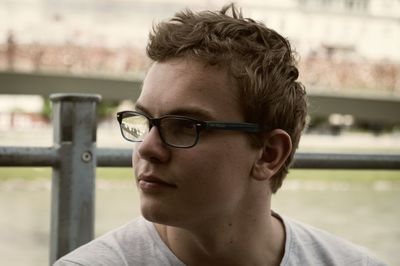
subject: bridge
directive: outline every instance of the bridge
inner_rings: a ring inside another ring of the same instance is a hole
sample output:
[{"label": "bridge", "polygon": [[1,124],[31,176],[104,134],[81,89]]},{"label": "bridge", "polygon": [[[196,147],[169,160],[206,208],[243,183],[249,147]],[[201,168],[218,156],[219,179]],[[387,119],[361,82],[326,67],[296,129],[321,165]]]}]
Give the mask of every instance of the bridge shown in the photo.
[{"label": "bridge", "polygon": [[[88,76],[81,76],[66,74],[31,73],[11,72],[3,72],[0,72],[0,94],[27,95],[41,95],[48,98],[50,94],[62,92],[63,93],[92,93],[101,95],[103,99],[110,100],[116,100],[131,99],[135,101],[139,95],[142,79],[133,79],[110,77]],[[373,94],[364,92],[327,91],[310,88],[308,91],[310,107],[309,110],[311,115],[326,117],[334,113],[352,115],[355,119],[382,124],[391,124],[400,123],[400,94],[391,94],[378,92]]]}]

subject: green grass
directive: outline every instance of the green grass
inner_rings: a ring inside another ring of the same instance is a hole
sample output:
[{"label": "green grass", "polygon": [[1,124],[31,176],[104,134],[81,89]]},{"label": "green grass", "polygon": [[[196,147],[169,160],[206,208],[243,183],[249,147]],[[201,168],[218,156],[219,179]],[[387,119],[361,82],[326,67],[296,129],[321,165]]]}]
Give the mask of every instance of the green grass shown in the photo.
[{"label": "green grass", "polygon": [[[292,169],[287,178],[292,180],[294,179],[299,180],[338,181],[361,182],[369,182],[379,180],[392,181],[396,181],[400,182],[400,171],[384,170],[308,170]],[[12,179],[23,179],[30,180],[51,178],[51,168],[16,167],[0,167],[0,181]],[[111,180],[131,180],[133,177],[133,172],[131,168],[97,168],[97,178]]]},{"label": "green grass", "polygon": [[12,179],[20,179],[33,180],[38,179],[51,178],[51,168],[43,168],[23,167],[0,167],[0,180],[2,181]]},{"label": "green grass", "polygon": [[[47,167],[0,167],[0,180],[19,179],[33,180],[40,179],[46,179],[51,178],[52,174],[52,169]],[[133,172],[131,168],[98,168],[96,172],[97,178],[114,180],[132,179],[133,175]]]},{"label": "green grass", "polygon": [[124,179],[128,180],[132,180],[134,176],[133,169],[131,168],[97,168],[97,177],[102,179],[117,180],[124,180]]}]

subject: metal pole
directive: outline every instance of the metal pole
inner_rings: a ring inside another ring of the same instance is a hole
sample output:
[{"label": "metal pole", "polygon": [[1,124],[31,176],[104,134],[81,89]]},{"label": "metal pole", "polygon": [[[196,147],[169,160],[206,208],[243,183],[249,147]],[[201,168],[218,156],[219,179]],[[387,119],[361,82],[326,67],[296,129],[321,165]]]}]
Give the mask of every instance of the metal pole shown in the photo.
[{"label": "metal pole", "polygon": [[295,159],[293,167],[299,169],[372,169],[387,169],[396,170],[400,169],[400,154],[347,154],[343,153],[339,154],[331,153],[295,153]]},{"label": "metal pole", "polygon": [[[295,154],[295,159],[292,168],[303,169],[350,169],[389,170],[400,170],[400,154],[385,154],[335,153],[309,153],[299,152]],[[0,167],[5,166],[48,166],[57,167],[59,163],[59,153],[58,148],[50,147],[8,147],[0,147]],[[98,148],[96,149],[97,167],[132,167],[132,149]]]},{"label": "metal pole", "polygon": [[125,149],[103,148],[98,148],[97,151],[97,166],[100,167],[132,167],[132,149]]},{"label": "metal pole", "polygon": [[86,94],[55,94],[50,97],[52,101],[53,105],[54,147],[58,152],[59,162],[57,166],[53,167],[52,185],[51,218],[50,264],[52,264],[59,258],[69,252],[93,239],[94,235],[94,210],[96,155],[95,151],[96,147],[96,105],[101,99],[100,95]]},{"label": "metal pole", "polygon": [[0,147],[0,166],[53,166],[53,167],[58,165],[58,151],[52,147],[16,147],[8,146],[6,147]]}]

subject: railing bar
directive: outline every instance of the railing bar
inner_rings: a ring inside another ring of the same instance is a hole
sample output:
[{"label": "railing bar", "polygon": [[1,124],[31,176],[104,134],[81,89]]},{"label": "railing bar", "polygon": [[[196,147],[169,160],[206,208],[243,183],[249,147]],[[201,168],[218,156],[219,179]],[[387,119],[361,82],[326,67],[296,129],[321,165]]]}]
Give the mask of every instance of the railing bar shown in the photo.
[{"label": "railing bar", "polygon": [[[386,169],[391,170],[400,169],[400,154],[377,154],[321,153],[310,153],[300,152],[296,153],[293,168],[304,169]],[[53,167],[58,165],[59,161],[58,148],[52,147],[16,147],[9,146],[5,147],[0,147],[0,166],[42,166]],[[97,158],[97,166],[102,167],[132,167],[131,159],[132,153],[132,149],[100,148],[96,148]]]},{"label": "railing bar", "polygon": [[295,159],[293,167],[300,169],[372,169],[384,169],[391,170],[400,169],[400,155],[396,154],[359,154],[337,153],[298,153],[295,155]]},{"label": "railing bar", "polygon": [[[345,153],[312,153],[298,152],[295,156],[294,168],[303,169],[382,169],[393,170],[400,169],[400,154],[365,154],[351,153],[353,154]],[[97,166],[102,167],[128,167],[132,166],[131,159],[132,153],[132,149],[115,149],[104,148],[98,149],[97,158]]]},{"label": "railing bar", "polygon": [[58,148],[52,147],[18,147],[9,146],[5,147],[0,147],[0,166],[41,166],[54,167],[58,165],[59,161]]},{"label": "railing bar", "polygon": [[130,149],[126,149],[104,148],[97,148],[97,166],[102,167],[130,167],[132,166],[132,162],[131,158],[132,154],[132,150]]}]

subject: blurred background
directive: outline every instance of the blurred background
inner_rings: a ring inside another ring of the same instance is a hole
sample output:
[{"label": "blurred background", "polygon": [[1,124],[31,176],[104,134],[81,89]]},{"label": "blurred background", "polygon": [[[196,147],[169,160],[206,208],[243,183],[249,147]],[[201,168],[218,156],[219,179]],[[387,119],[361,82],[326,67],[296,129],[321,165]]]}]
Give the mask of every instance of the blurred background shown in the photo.
[{"label": "blurred background", "polygon": [[[176,11],[188,8],[195,10],[219,10],[227,1],[140,0],[0,0],[0,146],[53,146],[50,93],[62,92],[68,80],[80,85],[81,80],[88,79],[110,84],[119,82],[140,83],[150,63],[145,54],[147,36],[153,25],[173,15]],[[289,39],[296,51],[300,70],[300,77],[312,99],[324,99],[323,103],[311,100],[310,125],[300,144],[300,152],[400,153],[400,0],[245,0],[236,2],[246,16],[263,22]],[[400,211],[397,205],[400,199],[400,171],[336,170],[295,170],[289,174],[283,189],[274,197],[273,208],[278,212],[325,229],[366,247],[390,265],[400,265],[400,230],[398,226]],[[48,263],[49,243],[51,168],[20,168],[0,167],[0,265],[43,265]],[[96,196],[96,236],[125,223],[139,214],[136,191],[131,168],[99,168],[97,173]],[[130,148],[130,144],[122,140],[115,117],[117,111],[132,108],[134,92],[119,92],[111,87],[105,89],[98,111],[98,147]],[[86,92],[84,87],[67,88],[69,92]]]}]

